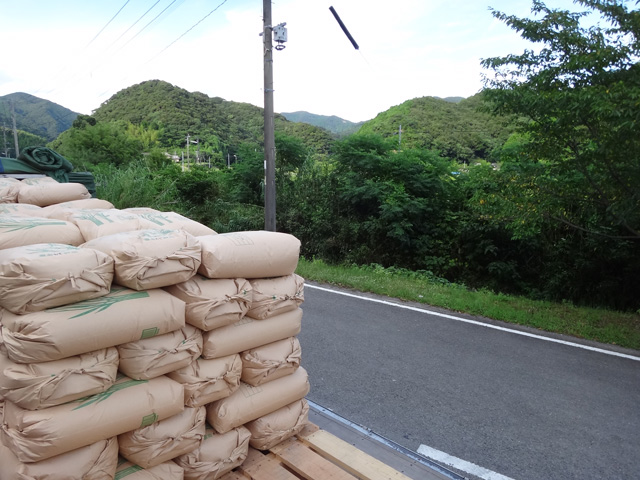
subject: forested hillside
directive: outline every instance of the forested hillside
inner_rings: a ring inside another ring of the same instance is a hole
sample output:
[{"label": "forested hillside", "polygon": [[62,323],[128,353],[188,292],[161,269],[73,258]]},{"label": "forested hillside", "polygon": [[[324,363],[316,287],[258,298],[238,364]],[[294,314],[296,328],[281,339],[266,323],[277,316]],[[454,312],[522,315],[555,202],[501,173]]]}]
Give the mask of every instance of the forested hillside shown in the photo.
[{"label": "forested hillside", "polygon": [[[178,149],[186,147],[186,139],[188,134],[191,141],[198,141],[202,149],[222,157],[237,154],[238,146],[246,142],[261,143],[263,134],[263,109],[250,104],[227,101],[218,97],[211,97],[198,92],[190,92],[160,80],[151,80],[130,87],[119,92],[105,102],[94,112],[93,116],[97,122],[125,122],[158,132],[157,141],[160,146],[169,149]],[[332,137],[329,133],[310,125],[303,124],[295,125],[287,121],[282,115],[276,115],[275,120],[276,130],[295,135],[302,139],[310,145],[322,150],[327,150]]]},{"label": "forested hillside", "polygon": [[47,141],[53,140],[62,132],[69,129],[78,114],[55,103],[24,93],[14,93],[0,97],[0,125],[10,128],[12,124],[11,110],[13,105],[15,109],[16,127],[20,130],[43,138]]},{"label": "forested hillside", "polygon": [[379,134],[385,138],[394,138],[401,148],[424,148],[436,150],[443,156],[465,163],[481,159],[486,160],[497,160],[497,151],[515,129],[515,123],[512,116],[492,115],[486,111],[481,111],[483,93],[481,93],[467,99],[461,99],[456,103],[446,99],[427,97],[412,99],[379,114],[373,119],[364,123],[358,132]]}]

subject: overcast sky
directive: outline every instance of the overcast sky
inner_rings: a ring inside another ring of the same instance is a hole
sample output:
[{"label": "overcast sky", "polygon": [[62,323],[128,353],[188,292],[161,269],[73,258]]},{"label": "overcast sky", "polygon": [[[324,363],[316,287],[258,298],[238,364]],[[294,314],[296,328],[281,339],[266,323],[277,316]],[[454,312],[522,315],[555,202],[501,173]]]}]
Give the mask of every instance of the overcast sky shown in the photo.
[{"label": "overcast sky", "polygon": [[[0,67],[0,95],[21,91],[53,101],[76,112],[89,114],[120,90],[146,80],[160,79],[187,90],[196,91],[228,100],[263,106],[263,48],[261,36],[263,6],[261,0],[0,0],[3,52]],[[276,112],[306,111],[323,115],[335,115],[355,122],[374,118],[377,114],[410,99],[427,96],[472,96],[482,88],[480,59],[521,52],[528,47],[515,32],[493,18],[489,8],[520,16],[530,16],[532,0],[277,0],[272,3],[273,24],[286,23],[288,41],[284,50],[274,52],[274,102]],[[360,48],[355,50],[328,8],[333,6]],[[547,6],[577,10],[571,0],[547,0]]]}]

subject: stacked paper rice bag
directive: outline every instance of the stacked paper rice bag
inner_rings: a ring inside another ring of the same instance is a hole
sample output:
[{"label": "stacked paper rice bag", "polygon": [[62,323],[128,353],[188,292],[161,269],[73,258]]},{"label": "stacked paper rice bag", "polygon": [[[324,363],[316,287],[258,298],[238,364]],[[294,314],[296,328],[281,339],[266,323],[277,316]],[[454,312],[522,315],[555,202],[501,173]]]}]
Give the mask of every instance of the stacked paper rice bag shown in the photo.
[{"label": "stacked paper rice bag", "polygon": [[[295,274],[301,243],[291,235],[263,231],[221,234],[176,213],[144,209],[119,210],[99,199],[81,199],[71,202],[0,213],[0,479],[115,478],[157,478],[216,479],[244,462],[250,445],[263,450],[297,433],[307,421],[308,406],[304,398],[310,388],[306,372],[300,365],[300,345],[296,337],[301,327],[304,280]],[[54,236],[47,221],[75,232],[75,237]],[[15,237],[18,231],[29,232],[33,237]],[[10,221],[7,228],[2,222],[3,215]]]}]

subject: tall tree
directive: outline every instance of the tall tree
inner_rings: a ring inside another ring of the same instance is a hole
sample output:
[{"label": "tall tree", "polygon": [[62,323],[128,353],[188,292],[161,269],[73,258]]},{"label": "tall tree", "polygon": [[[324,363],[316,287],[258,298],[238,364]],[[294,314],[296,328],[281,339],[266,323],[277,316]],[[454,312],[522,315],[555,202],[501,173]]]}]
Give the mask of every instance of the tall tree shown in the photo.
[{"label": "tall tree", "polygon": [[495,112],[521,115],[528,144],[509,165],[515,172],[514,180],[526,188],[511,188],[509,198],[514,206],[508,216],[521,215],[513,224],[520,236],[534,233],[542,223],[551,219],[579,230],[618,240],[640,240],[640,52],[640,13],[636,7],[640,1],[606,0],[574,0],[581,10],[577,12],[548,8],[541,0],[533,0],[533,18],[520,18],[493,10],[493,15],[539,47],[517,54],[483,60],[483,66],[494,72],[484,82]]}]

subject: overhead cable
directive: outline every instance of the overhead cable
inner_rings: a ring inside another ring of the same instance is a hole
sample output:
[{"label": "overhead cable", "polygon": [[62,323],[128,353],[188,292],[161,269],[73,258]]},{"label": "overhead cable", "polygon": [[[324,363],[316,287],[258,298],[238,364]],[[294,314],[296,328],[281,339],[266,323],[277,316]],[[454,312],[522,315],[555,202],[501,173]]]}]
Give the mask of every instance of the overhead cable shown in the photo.
[{"label": "overhead cable", "polygon": [[156,58],[178,41],[202,22],[221,7],[223,5],[227,2],[227,0],[223,0],[219,5],[202,18],[196,23],[168,45],[151,59],[146,63],[148,63]]},{"label": "overhead cable", "polygon": [[85,47],[86,48],[94,42],[98,37],[106,28],[118,15],[124,8],[129,2],[131,0],[127,0],[118,11],[107,23],[93,38]]},{"label": "overhead cable", "polygon": [[116,43],[127,33],[143,18],[161,1],[159,0],[158,0],[144,13],[126,30],[115,40],[112,42],[111,46],[112,46]]},{"label": "overhead cable", "polygon": [[170,7],[178,0],[172,0],[170,4],[166,7],[157,15],[149,22],[139,31],[123,45],[117,50],[119,51],[127,45],[141,33],[150,25],[156,20]]}]

